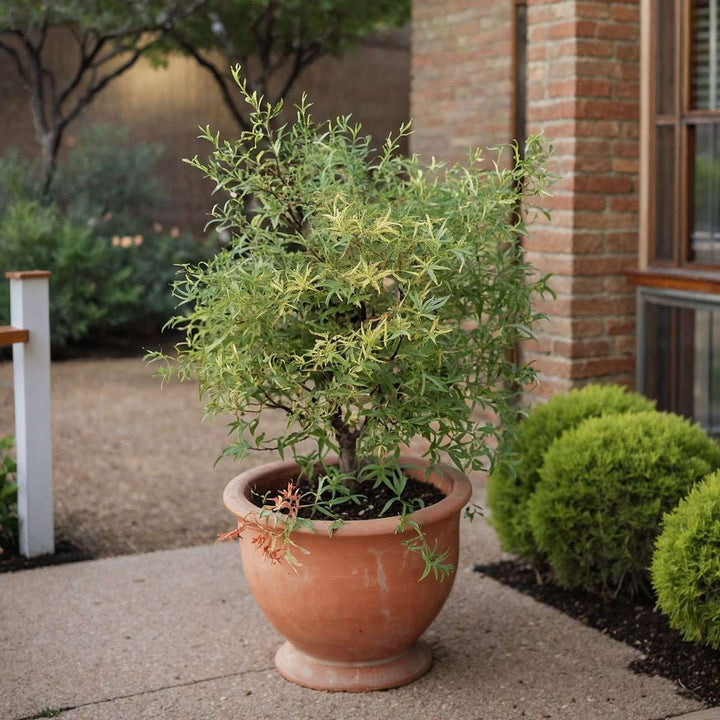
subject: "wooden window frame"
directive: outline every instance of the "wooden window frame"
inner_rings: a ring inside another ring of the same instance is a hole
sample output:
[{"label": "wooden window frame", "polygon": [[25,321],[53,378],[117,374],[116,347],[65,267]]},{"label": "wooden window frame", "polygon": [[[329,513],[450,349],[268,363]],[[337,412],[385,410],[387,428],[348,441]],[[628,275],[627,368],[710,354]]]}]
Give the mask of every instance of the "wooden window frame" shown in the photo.
[{"label": "wooden window frame", "polygon": [[[640,62],[641,84],[640,131],[640,199],[639,272],[630,274],[629,280],[637,285],[662,286],[690,290],[697,289],[700,278],[703,292],[720,294],[720,262],[712,264],[690,261],[690,204],[692,159],[689,152],[691,127],[704,122],[720,121],[720,110],[690,110],[691,94],[691,0],[676,0],[675,55],[675,113],[662,115],[656,113],[657,90],[656,53],[655,41],[658,29],[656,8],[658,0],[641,0],[641,53]],[[675,127],[674,156],[675,194],[673,219],[673,260],[655,260],[656,185],[655,158],[657,128],[662,125]]]}]

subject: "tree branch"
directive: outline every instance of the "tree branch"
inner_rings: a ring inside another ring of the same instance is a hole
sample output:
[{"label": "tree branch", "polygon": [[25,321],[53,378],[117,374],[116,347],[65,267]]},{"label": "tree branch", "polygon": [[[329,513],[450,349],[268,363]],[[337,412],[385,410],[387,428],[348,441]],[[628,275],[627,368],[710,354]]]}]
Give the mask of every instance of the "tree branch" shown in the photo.
[{"label": "tree branch", "polygon": [[[111,72],[106,75],[95,85],[94,80],[83,94],[77,100],[74,108],[61,120],[60,125],[63,130],[93,99],[93,98],[107,86],[111,81],[131,68],[142,56],[143,50],[137,50],[132,53],[130,58]],[[94,72],[98,68],[93,68]]]},{"label": "tree branch", "polygon": [[79,86],[88,70],[91,66],[94,59],[100,51],[105,43],[107,39],[98,37],[93,48],[87,53],[86,46],[90,33],[86,33],[83,37],[80,47],[80,60],[75,74],[73,78],[60,95],[56,104],[59,109],[75,89]]},{"label": "tree branch", "polygon": [[8,54],[13,60],[20,78],[25,88],[29,91],[30,87],[29,77],[22,63],[19,53],[15,48],[0,41],[0,49]]},{"label": "tree branch", "polygon": [[186,52],[190,55],[203,67],[212,75],[221,92],[225,104],[238,124],[245,130],[249,130],[250,126],[248,122],[242,115],[234,98],[231,93],[226,77],[189,42],[179,33],[174,32],[170,34]]}]

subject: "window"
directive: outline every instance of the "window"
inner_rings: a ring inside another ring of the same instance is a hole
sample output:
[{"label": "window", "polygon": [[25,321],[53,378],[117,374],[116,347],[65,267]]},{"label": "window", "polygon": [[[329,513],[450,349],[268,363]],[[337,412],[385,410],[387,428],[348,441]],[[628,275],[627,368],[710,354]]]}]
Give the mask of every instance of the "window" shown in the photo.
[{"label": "window", "polygon": [[692,417],[713,433],[720,434],[720,0],[645,0],[642,86],[644,90],[643,159],[643,199],[641,271],[633,279],[638,287],[638,390],[658,400],[658,407]]},{"label": "window", "polygon": [[651,56],[654,67],[651,76],[652,99],[650,183],[654,186],[650,194],[652,210],[650,214],[649,265],[656,268],[720,271],[720,0],[653,0],[652,31],[654,46]]},{"label": "window", "polygon": [[639,368],[640,384],[645,394],[657,400],[660,408],[693,418],[714,435],[720,435],[720,307],[715,296],[669,290],[655,290],[643,287],[639,292],[640,301],[638,331],[643,346],[653,351],[643,353]]}]

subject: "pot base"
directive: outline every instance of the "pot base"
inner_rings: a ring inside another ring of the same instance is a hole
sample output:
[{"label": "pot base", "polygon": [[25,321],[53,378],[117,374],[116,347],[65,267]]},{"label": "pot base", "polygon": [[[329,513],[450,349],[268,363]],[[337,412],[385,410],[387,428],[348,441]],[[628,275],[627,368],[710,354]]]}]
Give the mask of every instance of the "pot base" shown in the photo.
[{"label": "pot base", "polygon": [[357,692],[394,688],[411,682],[419,678],[429,670],[432,664],[432,655],[429,645],[419,640],[413,647],[398,656],[385,660],[367,663],[336,663],[314,658],[298,650],[289,642],[285,642],[277,651],[275,657],[275,665],[282,676],[291,682],[317,690]]}]

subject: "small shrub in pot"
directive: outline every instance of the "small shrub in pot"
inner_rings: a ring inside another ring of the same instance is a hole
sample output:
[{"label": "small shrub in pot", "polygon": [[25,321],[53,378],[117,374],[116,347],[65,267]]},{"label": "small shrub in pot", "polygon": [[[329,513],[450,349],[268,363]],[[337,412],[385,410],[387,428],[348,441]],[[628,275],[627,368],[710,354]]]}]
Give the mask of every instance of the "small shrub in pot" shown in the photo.
[{"label": "small shrub in pot", "polygon": [[672,509],[704,476],[720,467],[720,448],[701,428],[676,415],[652,411],[588,419],[556,440],[546,454],[536,491],[529,502],[530,522],[538,546],[545,554],[558,584],[570,588],[578,587],[603,594],[651,594],[649,572],[653,549],[664,513]]},{"label": "small shrub in pot", "polygon": [[[186,334],[174,357],[164,357],[161,374],[198,378],[207,413],[230,415],[234,437],[225,454],[240,459],[252,449],[291,454],[300,465],[271,466],[268,477],[252,479],[258,488],[278,490],[301,473],[316,480],[313,490],[302,497],[290,486],[260,513],[237,511],[241,532],[255,533],[271,558],[287,560],[295,544],[315,547],[318,534],[332,533],[332,544],[353,549],[362,523],[388,523],[393,545],[421,560],[418,574],[446,578],[458,551],[444,546],[450,535],[431,535],[433,507],[421,509],[404,495],[404,474],[399,470],[401,448],[419,436],[427,442],[426,458],[411,462],[423,478],[453,475],[439,470],[442,454],[463,471],[493,464],[493,441],[514,421],[516,388],[534,380],[533,369],[512,363],[507,351],[530,336],[539,316],[532,301],[548,289],[526,261],[517,237],[525,232],[525,221],[516,214],[518,203],[542,196],[546,186],[545,155],[538,138],[530,138],[523,158],[515,148],[513,164],[485,171],[479,151],[471,153],[467,167],[424,166],[417,157],[401,157],[392,138],[377,152],[347,116],[317,125],[303,99],[291,124],[281,124],[281,105],[270,106],[242,89],[252,110],[251,127],[236,141],[224,141],[207,129],[202,136],[213,145],[209,161],[190,161],[212,180],[222,199],[213,210],[213,224],[233,235],[230,246],[200,266],[186,267],[174,291],[187,311],[170,322]],[[379,578],[370,591],[382,599],[396,578],[388,579],[387,568],[411,566],[385,546],[368,551],[370,566],[352,569],[356,551],[346,550],[342,579],[316,590],[308,611],[319,614],[341,585],[349,590],[339,610],[360,624],[359,613],[373,613],[375,600],[350,601],[368,590],[351,584],[365,573]],[[347,503],[364,503],[366,491],[379,483],[391,488],[396,500],[383,508],[387,517],[339,526],[336,511]],[[282,595],[275,627],[295,627],[283,619],[296,580],[286,572],[277,583],[268,604]],[[258,416],[269,408],[286,414],[287,426],[275,437],[266,437]],[[307,536],[309,521],[298,516],[300,504],[313,505],[315,538]],[[315,573],[315,550],[300,559],[299,576]],[[228,485],[225,504],[244,503],[244,490]],[[250,569],[242,542],[246,575],[252,583],[268,573]],[[415,593],[405,588],[402,602],[409,617],[419,611],[406,600]],[[379,656],[357,653],[351,658],[367,666]],[[315,446],[299,458],[298,444],[310,440]],[[345,622],[317,619],[332,632]],[[485,420],[483,410],[498,416],[500,426]],[[304,684],[335,689],[341,686],[300,680]],[[329,452],[337,455],[337,463],[324,462]],[[348,640],[335,638],[335,646],[348,646]],[[372,621],[382,630],[386,618]],[[407,621],[394,618],[396,629]]]}]

